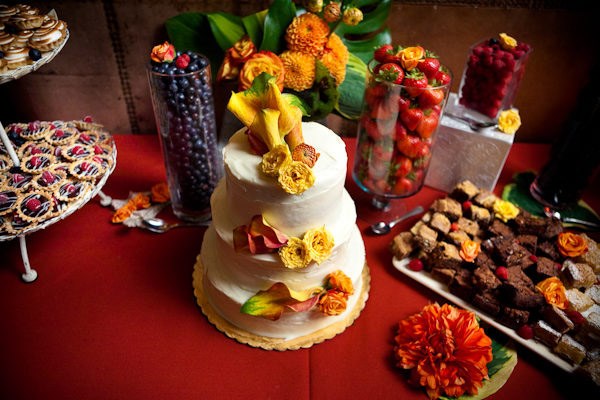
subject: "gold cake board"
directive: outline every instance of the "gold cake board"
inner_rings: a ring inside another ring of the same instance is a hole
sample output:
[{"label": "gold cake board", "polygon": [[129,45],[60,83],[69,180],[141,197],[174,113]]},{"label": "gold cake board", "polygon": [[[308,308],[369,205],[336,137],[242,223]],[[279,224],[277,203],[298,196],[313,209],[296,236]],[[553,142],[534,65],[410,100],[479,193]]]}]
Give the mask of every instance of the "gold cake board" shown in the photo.
[{"label": "gold cake board", "polygon": [[239,328],[233,325],[218,314],[213,308],[205,295],[203,282],[204,274],[204,267],[200,260],[200,255],[198,255],[194,269],[193,278],[194,295],[200,308],[211,324],[227,336],[243,344],[268,350],[276,350],[280,351],[291,350],[296,350],[302,348],[308,348],[315,344],[320,343],[341,333],[354,322],[364,308],[367,300],[370,287],[370,272],[367,264],[365,263],[362,273],[362,288],[354,308],[350,312],[345,319],[328,326],[308,335],[289,340],[255,335]]}]

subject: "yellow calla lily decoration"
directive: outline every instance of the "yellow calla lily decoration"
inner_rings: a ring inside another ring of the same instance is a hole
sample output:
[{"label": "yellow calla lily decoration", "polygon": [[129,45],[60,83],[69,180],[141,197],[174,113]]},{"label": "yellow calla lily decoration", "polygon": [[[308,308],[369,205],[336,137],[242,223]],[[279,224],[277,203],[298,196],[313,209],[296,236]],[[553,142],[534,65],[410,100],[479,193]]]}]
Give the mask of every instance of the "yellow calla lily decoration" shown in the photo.
[{"label": "yellow calla lily decoration", "polygon": [[284,138],[301,123],[302,111],[297,107],[291,104],[287,97],[282,94],[277,85],[275,78],[263,72],[254,81],[252,87],[245,91],[232,94],[228,103],[228,109],[248,128],[265,143],[269,150],[281,144],[285,144]]}]

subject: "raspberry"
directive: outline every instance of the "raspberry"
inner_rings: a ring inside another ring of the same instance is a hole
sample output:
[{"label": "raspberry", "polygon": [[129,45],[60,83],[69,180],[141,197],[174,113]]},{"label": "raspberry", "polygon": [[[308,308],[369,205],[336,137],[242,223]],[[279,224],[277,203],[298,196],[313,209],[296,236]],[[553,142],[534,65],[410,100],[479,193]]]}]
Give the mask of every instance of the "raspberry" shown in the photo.
[{"label": "raspberry", "polygon": [[422,270],[424,266],[422,261],[420,259],[416,258],[412,259],[411,259],[408,265],[409,269],[413,270],[414,271],[420,271]]},{"label": "raspberry", "polygon": [[75,155],[80,155],[84,153],[86,151],[80,146],[75,146],[74,148],[73,146],[72,153]]},{"label": "raspberry", "polygon": [[467,200],[462,203],[462,209],[465,211],[470,209],[472,205],[472,202],[468,200]]},{"label": "raspberry", "polygon": [[97,145],[95,145],[94,148],[94,152],[96,155],[103,154],[103,151],[101,147]]},{"label": "raspberry", "polygon": [[177,68],[183,69],[187,68],[188,65],[190,61],[190,56],[184,53],[185,54],[181,54],[175,61],[175,66],[176,64]]},{"label": "raspberry", "polygon": [[83,120],[86,123],[91,123],[93,122],[93,118],[90,116],[88,115],[84,117]]},{"label": "raspberry", "polygon": [[450,231],[453,232],[457,231],[459,230],[459,226],[458,223],[454,222],[452,224],[451,222]]},{"label": "raspberry", "polygon": [[497,277],[502,280],[507,280],[508,278],[508,272],[507,268],[503,266],[498,266],[500,267],[497,267],[495,272]]},{"label": "raspberry", "polygon": [[538,260],[537,256],[532,254],[532,255],[529,256],[529,259],[533,262],[537,262]]},{"label": "raspberry", "polygon": [[62,138],[65,134],[63,130],[57,129],[54,134],[54,136],[58,138]]},{"label": "raspberry", "polygon": [[533,330],[531,326],[529,325],[521,325],[523,326],[519,327],[517,331],[518,335],[527,340],[532,339],[534,335],[533,334]]},{"label": "raspberry", "polygon": [[25,205],[27,209],[33,212],[36,212],[41,206],[41,201],[36,198],[32,198],[28,200],[27,201]]},{"label": "raspberry", "polygon": [[42,160],[38,157],[37,156],[33,156],[30,160],[31,164],[35,167],[40,167],[38,166],[42,165]]}]

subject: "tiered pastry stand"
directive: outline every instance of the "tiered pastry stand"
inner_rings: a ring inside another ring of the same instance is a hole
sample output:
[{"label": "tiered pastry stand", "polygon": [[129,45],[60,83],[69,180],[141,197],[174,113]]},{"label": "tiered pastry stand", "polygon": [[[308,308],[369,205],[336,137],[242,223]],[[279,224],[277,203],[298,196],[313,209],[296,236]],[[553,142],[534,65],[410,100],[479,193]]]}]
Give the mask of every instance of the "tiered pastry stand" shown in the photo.
[{"label": "tiered pastry stand", "polygon": [[[100,191],[115,168],[117,151],[113,140],[112,145],[112,164],[96,184],[84,197],[68,205],[61,214],[49,218],[29,228],[24,229],[16,235],[0,233],[0,242],[12,240],[18,237],[19,241],[21,254],[25,272],[21,276],[24,282],[30,283],[36,280],[38,275],[36,270],[31,267],[26,244],[26,236],[45,228],[65,218],[82,207],[92,198],[97,195],[100,195],[102,205],[110,204],[112,199]],[[30,65],[24,66],[0,75],[0,84],[12,81],[30,73],[35,71],[43,65],[51,61],[62,49],[66,43],[69,37],[69,30],[60,46],[52,51],[43,53],[41,58],[37,61]],[[7,151],[15,167],[20,167],[20,161],[4,128],[0,121],[0,136],[2,143]]]}]

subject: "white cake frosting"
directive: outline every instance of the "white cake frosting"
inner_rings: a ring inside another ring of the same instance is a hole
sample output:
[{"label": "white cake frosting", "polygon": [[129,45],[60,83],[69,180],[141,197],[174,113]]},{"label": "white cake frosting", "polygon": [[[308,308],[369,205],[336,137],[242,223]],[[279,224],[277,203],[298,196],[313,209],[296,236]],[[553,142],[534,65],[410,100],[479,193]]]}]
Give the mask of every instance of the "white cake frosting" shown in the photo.
[{"label": "white cake frosting", "polygon": [[[361,289],[365,255],[364,244],[356,223],[356,210],[354,202],[344,188],[347,164],[347,156],[344,142],[332,131],[316,122],[303,123],[304,142],[313,146],[320,155],[312,169],[315,177],[315,184],[300,195],[289,195],[278,185],[276,179],[264,175],[260,170],[261,157],[252,153],[244,129],[235,133],[223,150],[225,175],[211,197],[212,224],[205,234],[200,256],[204,269],[204,288],[210,304],[222,317],[234,325],[256,335],[287,339],[292,339],[309,334],[345,318],[356,302]],[[323,285],[327,275],[337,270],[343,271],[353,282],[354,294],[348,300],[346,311],[339,316],[328,316],[315,309],[307,312],[287,312],[278,320],[274,321],[241,313],[241,307],[250,297],[278,282],[283,282],[291,289],[299,291]],[[330,256],[320,264],[312,261],[306,268],[292,269],[285,267],[277,253],[253,254],[246,250],[235,252],[233,244],[233,230],[239,226],[249,224],[253,216],[261,213],[269,224],[288,236],[301,237],[306,231],[324,226],[334,237],[334,247]]]}]

